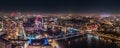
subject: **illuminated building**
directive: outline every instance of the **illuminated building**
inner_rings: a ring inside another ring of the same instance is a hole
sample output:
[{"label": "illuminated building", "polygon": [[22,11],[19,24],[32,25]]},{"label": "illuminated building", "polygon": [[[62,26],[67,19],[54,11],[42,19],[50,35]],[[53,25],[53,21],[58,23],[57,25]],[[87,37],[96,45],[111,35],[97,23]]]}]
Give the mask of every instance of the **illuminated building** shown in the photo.
[{"label": "illuminated building", "polygon": [[8,38],[13,39],[18,39],[18,30],[19,32],[18,24],[16,22],[9,20],[8,20],[6,25],[7,27],[6,26]]},{"label": "illuminated building", "polygon": [[3,29],[3,22],[0,22],[0,33]]},{"label": "illuminated building", "polygon": [[8,38],[12,38],[13,40],[14,37],[11,26],[12,22],[11,20],[7,20],[6,28],[7,32],[7,34]]},{"label": "illuminated building", "polygon": [[90,23],[93,23],[95,21],[92,19],[90,19]]},{"label": "illuminated building", "polygon": [[13,32],[12,30],[14,37],[14,39],[18,39],[18,33],[19,29],[18,28],[18,24],[15,22],[13,22],[14,26],[13,30],[14,28]]},{"label": "illuminated building", "polygon": [[24,39],[22,38],[26,39],[26,35],[24,30],[23,23],[21,22],[19,22],[18,27],[19,31],[18,32],[18,37],[19,35],[20,39]]},{"label": "illuminated building", "polygon": [[116,27],[116,31],[119,32],[120,32],[120,27]]}]

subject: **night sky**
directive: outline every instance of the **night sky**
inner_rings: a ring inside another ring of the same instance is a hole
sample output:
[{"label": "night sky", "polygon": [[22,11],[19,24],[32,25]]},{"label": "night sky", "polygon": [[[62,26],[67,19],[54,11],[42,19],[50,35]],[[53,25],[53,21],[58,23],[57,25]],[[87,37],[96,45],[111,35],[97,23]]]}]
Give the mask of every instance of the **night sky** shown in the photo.
[{"label": "night sky", "polygon": [[29,12],[72,12],[87,13],[120,13],[120,1],[118,0],[0,0],[0,11],[7,11],[5,12],[10,11],[14,11]]}]

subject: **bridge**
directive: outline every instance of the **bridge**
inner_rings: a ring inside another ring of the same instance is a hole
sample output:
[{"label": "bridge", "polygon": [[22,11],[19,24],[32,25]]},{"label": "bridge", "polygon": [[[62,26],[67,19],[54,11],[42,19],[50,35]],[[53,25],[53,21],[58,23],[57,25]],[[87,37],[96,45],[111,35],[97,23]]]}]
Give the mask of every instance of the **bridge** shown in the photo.
[{"label": "bridge", "polygon": [[82,34],[78,32],[72,32],[74,33],[69,33],[62,35],[52,36],[46,37],[49,39],[60,40],[64,39],[71,38],[79,36],[83,36],[84,34],[85,33]]},{"label": "bridge", "polygon": [[[62,35],[52,36],[46,37],[46,38],[55,40],[59,40],[71,38],[84,35],[85,34],[80,34],[79,32],[75,32],[73,33],[68,33],[63,35],[62,33]],[[25,42],[24,48],[28,48],[27,47],[29,44],[30,39],[29,41]],[[39,42],[40,42],[41,39],[32,39]],[[45,41],[45,45],[47,41],[48,42],[46,39]],[[43,42],[43,41],[42,40],[42,42]],[[40,45],[39,44],[39,46],[40,46]]]},{"label": "bridge", "polygon": [[[56,40],[60,40],[64,39],[71,38],[79,36],[81,36],[86,35],[84,33],[82,34],[78,32],[75,32],[71,33],[63,34],[55,36],[54,36],[42,37],[45,38]],[[26,41],[31,40],[29,39],[10,39],[8,40],[15,41]],[[38,38],[35,39],[30,39],[32,40],[41,40],[43,38],[37,39]]]}]

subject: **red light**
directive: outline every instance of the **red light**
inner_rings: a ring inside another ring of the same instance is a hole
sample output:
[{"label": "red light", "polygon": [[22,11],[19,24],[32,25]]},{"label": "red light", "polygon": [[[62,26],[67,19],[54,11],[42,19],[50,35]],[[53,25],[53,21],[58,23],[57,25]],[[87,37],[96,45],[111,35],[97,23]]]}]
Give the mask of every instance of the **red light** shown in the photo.
[{"label": "red light", "polygon": [[15,15],[13,11],[11,14],[11,18],[12,17]]}]

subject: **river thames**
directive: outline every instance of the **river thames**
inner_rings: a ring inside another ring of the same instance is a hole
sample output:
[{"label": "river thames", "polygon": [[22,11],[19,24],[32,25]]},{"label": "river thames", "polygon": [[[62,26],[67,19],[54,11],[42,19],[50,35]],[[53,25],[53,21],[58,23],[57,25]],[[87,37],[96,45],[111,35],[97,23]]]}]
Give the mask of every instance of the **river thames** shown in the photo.
[{"label": "river thames", "polygon": [[112,42],[108,40],[109,41],[104,40],[104,38],[101,39],[100,37],[91,35],[88,35],[84,37],[79,37],[68,39],[63,40],[59,40],[58,42],[61,47],[62,48],[120,48],[120,44],[118,44],[114,42]]}]

